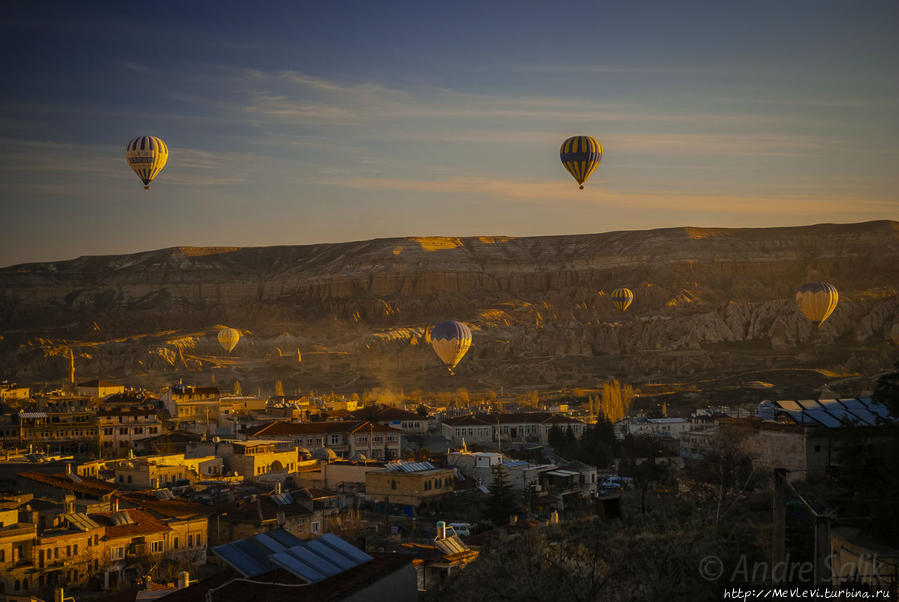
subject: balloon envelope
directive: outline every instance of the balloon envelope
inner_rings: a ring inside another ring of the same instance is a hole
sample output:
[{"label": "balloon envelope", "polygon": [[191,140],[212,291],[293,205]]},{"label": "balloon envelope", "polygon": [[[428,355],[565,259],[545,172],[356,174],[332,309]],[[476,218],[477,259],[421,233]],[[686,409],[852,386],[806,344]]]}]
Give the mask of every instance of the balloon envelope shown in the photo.
[{"label": "balloon envelope", "polygon": [[560,150],[560,158],[563,165],[575,179],[583,190],[583,185],[600,164],[603,152],[600,143],[594,138],[590,136],[574,136],[564,141]]},{"label": "balloon envelope", "polygon": [[169,152],[166,144],[160,138],[153,136],[143,136],[132,139],[126,147],[125,156],[129,165],[142,181],[146,190],[150,188],[149,184],[162,170],[166,165]]},{"label": "balloon envelope", "polygon": [[240,338],[239,332],[235,329],[228,327],[219,331],[218,336],[218,343],[229,353],[235,348]]},{"label": "balloon envelope", "polygon": [[431,345],[437,355],[444,363],[452,374],[454,369],[464,356],[470,347],[472,338],[470,328],[463,323],[454,321],[446,321],[435,326],[430,332]]},{"label": "balloon envelope", "polygon": [[796,295],[797,305],[806,318],[818,327],[833,313],[837,305],[839,296],[836,287],[826,282],[814,282],[802,284],[797,290]]},{"label": "balloon envelope", "polygon": [[899,345],[899,323],[893,324],[890,334],[891,338],[895,345]]},{"label": "balloon envelope", "polygon": [[617,288],[612,292],[611,297],[613,303],[618,310],[622,312],[626,311],[631,304],[634,298],[634,294],[630,289],[621,287],[622,288]]}]

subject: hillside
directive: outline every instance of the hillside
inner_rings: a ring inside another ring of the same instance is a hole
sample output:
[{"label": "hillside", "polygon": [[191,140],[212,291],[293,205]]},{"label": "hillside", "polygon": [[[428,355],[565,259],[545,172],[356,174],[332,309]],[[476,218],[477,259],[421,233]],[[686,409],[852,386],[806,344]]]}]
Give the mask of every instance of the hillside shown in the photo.
[{"label": "hillside", "polygon": [[[266,383],[277,377],[304,388],[379,386],[430,389],[589,386],[612,375],[636,383],[717,380],[735,385],[789,369],[823,369],[836,376],[869,375],[889,367],[899,354],[888,334],[899,318],[899,222],[882,221],[853,224],[760,229],[679,228],[569,236],[381,239],[349,243],[249,248],[172,248],[132,254],[13,266],[0,270],[0,375],[11,379],[62,378],[68,363],[49,350],[65,345],[74,350],[79,375],[168,380],[180,375],[206,383],[205,372]],[[471,324],[475,344],[452,379],[424,345],[424,328],[444,319],[461,319]],[[796,285],[809,280],[831,281],[840,291],[840,307],[818,332],[796,311],[792,297]],[[245,336],[229,357],[215,344],[215,328],[222,323],[240,329]],[[631,288],[637,297],[627,314],[615,311],[607,295],[619,285]]]}]

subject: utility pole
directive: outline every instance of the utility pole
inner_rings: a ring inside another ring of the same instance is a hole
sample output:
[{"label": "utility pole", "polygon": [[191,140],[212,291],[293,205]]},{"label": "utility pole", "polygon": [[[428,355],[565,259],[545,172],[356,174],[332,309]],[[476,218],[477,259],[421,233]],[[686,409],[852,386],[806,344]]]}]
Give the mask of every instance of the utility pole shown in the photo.
[{"label": "utility pole", "polygon": [[773,517],[772,566],[773,568],[785,560],[785,500],[786,470],[782,468],[777,468],[774,472],[774,484],[773,505],[772,509]]}]

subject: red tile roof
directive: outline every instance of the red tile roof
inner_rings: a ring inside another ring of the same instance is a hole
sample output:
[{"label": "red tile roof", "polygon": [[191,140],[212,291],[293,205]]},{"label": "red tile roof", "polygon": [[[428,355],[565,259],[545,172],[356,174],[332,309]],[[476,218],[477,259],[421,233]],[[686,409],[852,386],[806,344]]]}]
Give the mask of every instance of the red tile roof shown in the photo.
[{"label": "red tile roof", "polygon": [[111,518],[112,512],[96,513],[89,514],[90,518],[105,528],[106,537],[112,539],[129,537],[171,531],[172,529],[147,512],[133,508],[128,508],[119,512],[127,512],[133,522],[128,524],[116,525]]},{"label": "red tile roof", "polygon": [[565,424],[580,423],[580,421],[564,416],[547,412],[531,412],[529,413],[477,414],[455,417],[445,418],[443,422],[451,426],[481,426],[501,424]]},{"label": "red tile roof", "polygon": [[18,476],[37,482],[95,497],[99,497],[117,491],[117,487],[114,485],[101,480],[83,476],[77,477],[78,481],[73,480],[63,472],[54,474],[45,474],[34,472],[21,472]]},{"label": "red tile roof", "polygon": [[366,432],[366,431],[400,433],[400,430],[366,421],[338,421],[297,423],[280,421],[271,423],[254,430],[250,429],[247,433],[253,437],[273,437],[297,435]]}]

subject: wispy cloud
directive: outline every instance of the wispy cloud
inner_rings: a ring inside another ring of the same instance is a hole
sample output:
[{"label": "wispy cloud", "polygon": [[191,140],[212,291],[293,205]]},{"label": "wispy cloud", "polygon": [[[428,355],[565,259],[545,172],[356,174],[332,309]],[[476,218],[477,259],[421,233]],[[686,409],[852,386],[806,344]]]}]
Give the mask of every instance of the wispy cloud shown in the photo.
[{"label": "wispy cloud", "polygon": [[808,215],[820,220],[822,215],[858,219],[882,216],[899,210],[899,198],[884,198],[844,195],[787,194],[740,194],[646,190],[616,190],[601,186],[589,185],[583,190],[577,190],[575,185],[554,180],[511,180],[480,178],[453,178],[442,180],[418,180],[395,178],[348,178],[340,181],[335,185],[363,190],[409,191],[419,193],[481,195],[499,201],[524,201],[555,206],[566,204],[588,204],[619,208],[677,211],[686,213],[755,214],[794,216]]}]

